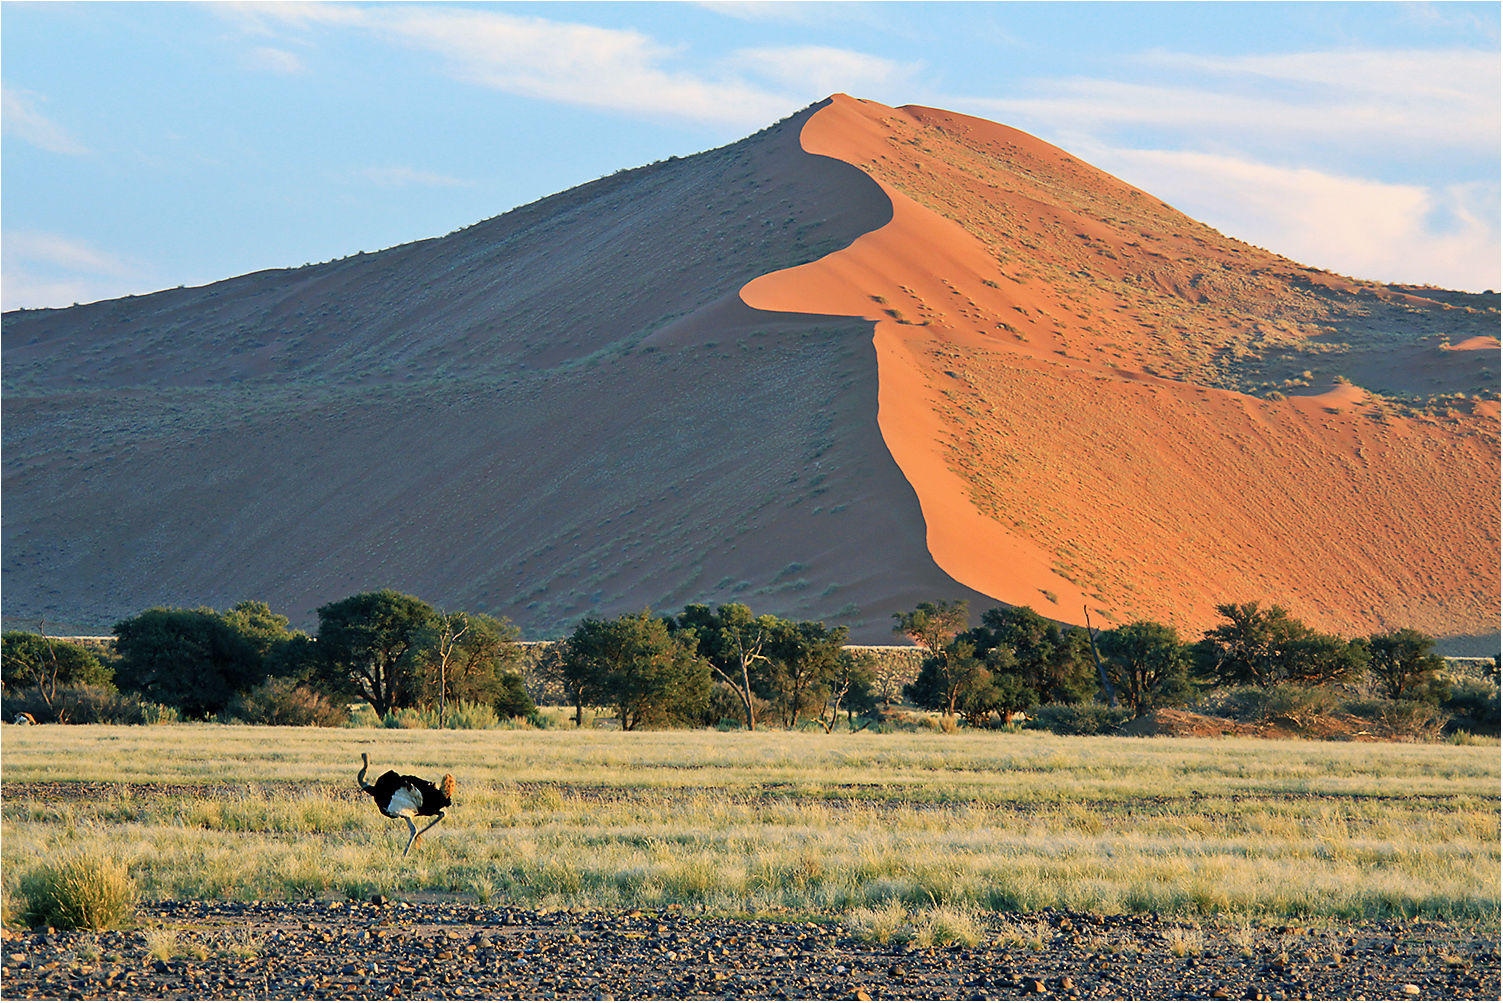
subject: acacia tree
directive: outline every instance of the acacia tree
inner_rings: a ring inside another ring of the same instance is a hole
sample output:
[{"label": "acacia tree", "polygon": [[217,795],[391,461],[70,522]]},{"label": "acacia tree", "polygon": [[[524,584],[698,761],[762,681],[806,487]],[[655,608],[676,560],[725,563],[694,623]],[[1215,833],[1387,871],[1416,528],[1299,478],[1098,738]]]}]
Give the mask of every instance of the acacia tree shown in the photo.
[{"label": "acacia tree", "polygon": [[694,638],[686,632],[670,632],[667,623],[644,610],[641,614],[626,614],[609,621],[586,619],[578,625],[568,641],[562,665],[563,676],[580,709],[585,704],[615,707],[624,731],[696,720],[708,697],[710,668],[696,651]]},{"label": "acacia tree", "polygon": [[369,701],[378,715],[416,703],[422,691],[420,650],[438,621],[438,614],[424,601],[389,589],[355,595],[319,608],[318,649],[320,653],[319,678],[335,692],[352,692]]},{"label": "acacia tree", "polygon": [[922,698],[936,701],[932,707],[942,710],[946,717],[954,718],[959,695],[976,665],[974,646],[968,641],[956,639],[968,623],[969,609],[967,599],[934,603],[920,603],[912,612],[892,614],[895,621],[893,632],[905,636],[926,650],[928,654],[917,680],[911,687],[905,687],[905,695],[914,686]]},{"label": "acacia tree", "polygon": [[223,711],[235,694],[261,683],[267,674],[260,650],[238,628],[213,609],[205,607],[191,610],[157,607],[114,625],[115,649],[118,656],[117,679],[122,688],[139,694],[149,700],[176,707],[189,717],[200,717]]},{"label": "acacia tree", "polygon": [[1100,633],[1097,640],[1106,672],[1114,686],[1138,716],[1157,706],[1183,702],[1194,694],[1187,675],[1188,658],[1173,627],[1150,621],[1138,621]]},{"label": "acacia tree", "polygon": [[1263,609],[1258,602],[1217,604],[1216,612],[1228,622],[1207,631],[1199,648],[1207,670],[1222,685],[1254,685],[1266,688],[1284,682],[1310,686],[1345,681],[1363,672],[1368,658],[1363,644],[1343,640],[1332,635],[1321,634],[1291,616],[1287,610],[1276,605]]},{"label": "acacia tree", "polygon": [[754,732],[761,702],[760,691],[766,690],[769,659],[764,651],[779,633],[782,621],[771,615],[753,617],[750,608],[740,603],[722,604],[712,613],[706,604],[690,604],[670,626],[673,630],[693,631],[697,653],[708,662],[714,674],[736,695],[742,706],[747,729]]},{"label": "acacia tree", "polygon": [[90,651],[79,645],[50,637],[45,633],[45,621],[40,621],[37,633],[10,631],[0,635],[0,675],[6,688],[16,689],[34,685],[43,703],[56,714],[61,714],[56,701],[58,687],[85,685],[113,687],[113,670],[106,666]]},{"label": "acacia tree", "polygon": [[856,712],[869,713],[876,708],[877,698],[873,687],[875,658],[871,653],[855,654],[842,648],[835,671],[829,681],[828,708],[821,711],[821,722],[827,734],[831,733],[844,703],[849,719],[853,721]]},{"label": "acacia tree", "polygon": [[1400,699],[1445,668],[1445,660],[1432,652],[1435,642],[1434,638],[1413,629],[1404,628],[1385,634],[1374,634],[1367,638],[1366,647],[1370,657],[1370,670],[1384,695],[1391,699]]},{"label": "acacia tree", "polygon": [[[517,704],[516,686],[521,677],[512,670],[522,655],[517,640],[520,632],[511,622],[484,614],[458,612],[437,614],[433,623],[426,628],[414,657],[422,666],[421,700],[426,703],[437,701],[442,727],[449,696],[491,706],[513,710]],[[510,682],[507,676],[516,676],[517,683]]]},{"label": "acacia tree", "polygon": [[982,614],[982,625],[967,633],[979,656],[987,657],[989,669],[996,671],[989,652],[1003,646],[1011,651],[1013,663],[1004,670],[1021,678],[1016,692],[1032,691],[1040,701],[1051,703],[1075,703],[1089,698],[1097,686],[1087,635],[1077,627],[1066,629],[1026,606],[994,608]]},{"label": "acacia tree", "polygon": [[816,707],[823,707],[832,681],[839,672],[848,630],[844,625],[828,629],[822,622],[803,621],[795,623],[783,620],[771,645],[772,661],[769,681],[784,711],[786,726],[794,727],[802,715]]}]

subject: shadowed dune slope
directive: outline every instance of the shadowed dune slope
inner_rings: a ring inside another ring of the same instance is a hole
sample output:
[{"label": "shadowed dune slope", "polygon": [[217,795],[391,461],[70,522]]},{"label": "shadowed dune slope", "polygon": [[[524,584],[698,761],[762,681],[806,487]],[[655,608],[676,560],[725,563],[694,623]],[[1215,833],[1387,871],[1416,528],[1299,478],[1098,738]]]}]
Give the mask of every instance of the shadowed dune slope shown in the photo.
[{"label": "shadowed dune slope", "polygon": [[740,304],[735,291],[754,276],[818,258],[891,219],[878,185],[844,163],[803,153],[796,140],[807,111],[737,145],[614,175],[441,238],[299,269],[257,273],[199,288],[5,317],[5,613],[8,623],[96,632],[152,604],[223,606],[257,597],[311,628],[317,606],[362,590],[392,586],[446,607],[508,615],[534,637],[565,632],[582,616],[740,600],[761,611],[850,623],[859,637],[888,640],[889,613],[938,594],[982,598],[940,571],[926,550],[917,499],[884,447],[875,421],[876,373],[869,323],[761,313]]},{"label": "shadowed dune slope", "polygon": [[152,604],[223,606],[256,597],[312,627],[316,606],[368,588],[397,587],[445,607],[511,616],[533,638],[566,632],[582,616],[739,600],[762,612],[851,624],[857,641],[889,640],[889,613],[926,599],[969,597],[978,611],[1002,599],[1075,623],[1087,605],[1106,622],[1150,616],[1198,631],[1217,600],[1275,600],[1319,627],[1351,633],[1407,625],[1450,636],[1496,635],[1498,580],[1497,297],[1379,286],[1309,269],[1224,237],[1037,139],[996,124],[926,108],[892,108],[839,95],[735,145],[606,177],[444,237],[303,268],[256,273],[203,287],[4,317],[4,582],[6,623],[95,632]]}]

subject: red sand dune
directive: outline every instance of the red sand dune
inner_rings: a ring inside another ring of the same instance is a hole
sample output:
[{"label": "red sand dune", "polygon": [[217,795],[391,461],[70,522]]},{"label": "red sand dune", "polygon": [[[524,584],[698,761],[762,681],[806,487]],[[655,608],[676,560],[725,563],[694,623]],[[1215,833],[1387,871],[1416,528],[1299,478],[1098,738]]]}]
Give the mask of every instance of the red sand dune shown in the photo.
[{"label": "red sand dune", "polygon": [[[1261,599],[1285,603],[1314,624],[1351,633],[1416,624],[1439,633],[1482,633],[1496,627],[1498,611],[1497,425],[1487,411],[1446,424],[1361,411],[1370,394],[1350,383],[1276,402],[1145,375],[1177,364],[1136,303],[1113,302],[1107,283],[1143,268],[1160,290],[1209,303],[1218,293],[1187,290],[1182,271],[1145,262],[1142,242],[1159,242],[1151,256],[1245,271],[1284,266],[1274,256],[1191,232],[1166,239],[1129,210],[1155,201],[1026,134],[989,122],[924,108],[893,108],[841,96],[808,121],[800,138],[805,149],[865,169],[893,204],[893,221],[820,261],[759,278],[741,290],[754,308],[861,316],[876,322],[882,436],[921,500],[930,549],[941,568],[982,593],[1071,621],[1088,605],[1110,621],[1152,617],[1198,631],[1211,624],[1216,601]],[[1007,245],[1006,223],[1020,218],[1056,238],[1031,245],[1028,269],[1091,269],[1097,281],[1069,295],[1058,285],[1019,277],[992,248]],[[989,421],[1018,430],[993,452],[974,432]],[[1010,179],[987,178],[999,165],[974,157],[977,147],[1006,151]],[[1049,174],[1069,173],[1076,207],[1050,195]],[[1001,225],[987,226],[963,207],[985,198]],[[1353,282],[1312,273],[1322,287],[1351,292]],[[1497,348],[1497,339],[1473,337],[1452,349]],[[1115,316],[1089,323],[1096,310]]]},{"label": "red sand dune", "polygon": [[1369,283],[1308,268],[1224,236],[1038,139],[995,123],[920,106],[896,109],[839,95],[734,145],[613,175],[440,238],[298,269],[254,273],[203,287],[4,317],[4,574],[6,623],[98,632],[152,604],[227,606],[254,597],[312,628],[317,606],[369,588],[396,587],[443,606],[510,616],[532,637],[559,635],[583,617],[735,600],[778,615],[849,624],[857,641],[890,641],[890,613],[933,598],[1025,604],[1067,622],[1160,619],[1193,634],[1209,624],[1217,601],[1276,601],[1317,627],[1352,634],[1408,625],[1496,651],[1499,582],[1498,297]]}]

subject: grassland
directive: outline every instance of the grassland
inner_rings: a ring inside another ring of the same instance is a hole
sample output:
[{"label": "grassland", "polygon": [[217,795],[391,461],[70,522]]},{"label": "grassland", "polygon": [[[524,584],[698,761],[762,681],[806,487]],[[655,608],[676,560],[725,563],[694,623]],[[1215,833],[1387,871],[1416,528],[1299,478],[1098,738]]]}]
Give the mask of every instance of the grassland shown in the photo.
[{"label": "grassland", "polygon": [[[1106,914],[1143,911],[1199,916],[1359,919],[1422,915],[1496,926],[1499,906],[1499,758],[1495,747],[1220,739],[1063,738],[1029,733],[990,735],[504,731],[451,732],[170,725],[154,727],[4,727],[3,881],[9,917],[19,877],[38,861],[72,850],[99,850],[126,862],[145,897],[255,899],[436,895],[545,908],[686,906],[721,914],[875,914],[943,908],[969,914],[1052,906]],[[404,859],[405,826],[381,817],[353,783],[361,751],[371,752],[374,768],[459,778],[450,816]]]}]

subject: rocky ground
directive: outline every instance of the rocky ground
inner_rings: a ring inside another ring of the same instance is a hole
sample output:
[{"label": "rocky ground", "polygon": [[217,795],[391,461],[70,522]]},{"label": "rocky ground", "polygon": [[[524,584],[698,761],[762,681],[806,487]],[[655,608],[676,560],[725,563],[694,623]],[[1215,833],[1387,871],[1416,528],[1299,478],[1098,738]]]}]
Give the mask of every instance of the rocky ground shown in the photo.
[{"label": "rocky ground", "polygon": [[864,942],[839,925],[715,918],[680,910],[546,913],[451,903],[231,903],[158,902],[141,907],[136,931],[103,933],[5,932],[2,994],[9,999],[1005,999],[1027,996],[1080,999],[1500,999],[1497,932],[1421,920],[1322,927],[1185,925],[1153,916],[1095,916],[1052,911],[998,917],[974,946],[923,947]]}]

